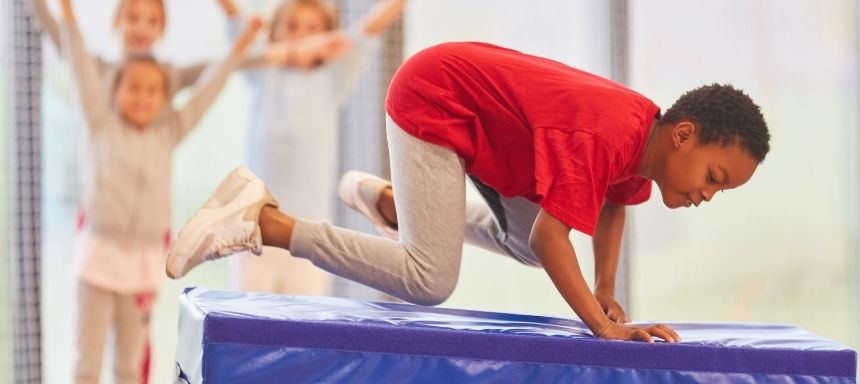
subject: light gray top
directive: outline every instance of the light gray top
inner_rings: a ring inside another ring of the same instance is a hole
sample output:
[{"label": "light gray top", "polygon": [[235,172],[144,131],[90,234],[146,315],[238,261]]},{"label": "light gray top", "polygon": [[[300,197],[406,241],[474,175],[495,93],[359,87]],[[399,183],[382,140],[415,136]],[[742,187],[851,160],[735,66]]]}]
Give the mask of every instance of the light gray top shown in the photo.
[{"label": "light gray top", "polygon": [[68,46],[78,84],[81,107],[89,127],[89,160],[85,165],[83,207],[88,222],[96,233],[130,244],[154,244],[162,242],[170,226],[170,196],[171,162],[174,149],[195,126],[221,90],[229,75],[240,63],[241,57],[232,55],[216,66],[198,82],[193,96],[183,108],[177,111],[169,108],[147,127],[141,130],[126,123],[113,107],[101,80],[98,63],[87,51],[79,29],[74,25],[62,25],[68,37]]}]

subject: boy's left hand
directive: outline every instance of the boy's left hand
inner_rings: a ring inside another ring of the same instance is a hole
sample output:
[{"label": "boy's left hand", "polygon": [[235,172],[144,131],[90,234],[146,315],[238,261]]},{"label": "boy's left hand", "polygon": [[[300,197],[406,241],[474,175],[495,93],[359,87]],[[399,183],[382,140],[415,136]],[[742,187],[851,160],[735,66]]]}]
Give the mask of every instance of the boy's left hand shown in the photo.
[{"label": "boy's left hand", "polygon": [[595,298],[609,319],[617,323],[622,324],[629,323],[630,321],[622,307],[617,302],[612,294],[600,291],[596,291],[594,294]]}]

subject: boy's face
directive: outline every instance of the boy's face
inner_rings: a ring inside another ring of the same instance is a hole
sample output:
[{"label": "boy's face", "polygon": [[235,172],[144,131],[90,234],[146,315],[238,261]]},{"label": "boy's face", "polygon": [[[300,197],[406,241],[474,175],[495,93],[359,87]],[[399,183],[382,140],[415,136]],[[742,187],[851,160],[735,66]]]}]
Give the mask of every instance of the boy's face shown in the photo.
[{"label": "boy's face", "polygon": [[289,7],[283,11],[284,13],[278,19],[280,24],[274,26],[275,30],[272,36],[274,41],[284,41],[291,42],[306,37],[325,32],[327,27],[326,17],[321,10],[311,6],[296,5],[298,6]]},{"label": "boy's face", "polygon": [[162,69],[154,63],[144,62],[134,62],[125,65],[122,71],[122,77],[116,87],[114,94],[114,102],[122,118],[127,122],[139,128],[143,128],[149,125],[158,115],[166,103],[165,75]]},{"label": "boy's face", "polygon": [[657,175],[654,180],[660,189],[664,204],[670,208],[697,206],[706,201],[710,201],[718,191],[732,189],[744,184],[751,178],[758,165],[757,161],[737,144],[725,146],[716,143],[702,144],[699,140],[694,123],[682,122],[675,125],[671,135],[672,141],[670,149],[663,159],[662,173]]},{"label": "boy's face", "polygon": [[130,53],[140,54],[150,52],[154,44],[162,35],[164,28],[164,16],[162,13],[162,9],[156,2],[147,0],[137,0],[129,3],[118,22],[117,26],[121,34],[126,50]]}]

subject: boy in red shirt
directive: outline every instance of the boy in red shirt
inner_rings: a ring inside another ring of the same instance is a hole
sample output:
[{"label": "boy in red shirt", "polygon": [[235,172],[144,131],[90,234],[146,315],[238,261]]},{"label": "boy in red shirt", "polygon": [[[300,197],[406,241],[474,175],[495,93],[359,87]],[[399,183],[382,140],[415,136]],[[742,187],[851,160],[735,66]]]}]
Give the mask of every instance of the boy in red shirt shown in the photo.
[{"label": "boy in red shirt", "polygon": [[[769,132],[757,105],[742,92],[725,85],[702,86],[683,95],[661,118],[659,108],[645,97],[614,82],[553,61],[482,43],[447,43],[421,51],[403,64],[391,83],[387,99],[387,131],[391,162],[392,182],[354,171],[343,176],[339,189],[340,199],[372,220],[383,237],[354,232],[325,223],[308,221],[277,211],[277,203],[260,180],[241,166],[229,175],[183,229],[170,251],[166,274],[177,279],[202,262],[246,250],[259,255],[262,245],[281,247],[329,271],[414,303],[433,306],[445,300],[455,288],[464,241],[509,256],[527,265],[544,267],[565,300],[597,337],[652,342],[653,335],[673,343],[681,340],[675,331],[664,325],[633,327],[614,298],[615,275],[624,221],[624,206],[644,202],[650,197],[652,180],[658,184],[666,207],[696,206],[711,199],[717,191],[733,189],[748,181],[769,150]],[[597,279],[593,294],[582,276],[569,235],[571,229],[593,236]],[[486,205],[465,201],[465,175],[470,177],[484,198]]]}]

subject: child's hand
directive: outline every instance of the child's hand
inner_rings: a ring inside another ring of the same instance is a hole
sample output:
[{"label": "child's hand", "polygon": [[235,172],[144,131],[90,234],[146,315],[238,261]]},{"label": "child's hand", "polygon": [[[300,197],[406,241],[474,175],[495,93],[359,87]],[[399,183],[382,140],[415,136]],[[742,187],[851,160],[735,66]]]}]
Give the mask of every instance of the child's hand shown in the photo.
[{"label": "child's hand", "polygon": [[330,60],[335,59],[343,55],[351,49],[351,41],[343,32],[334,32],[324,33],[302,39],[301,41],[295,43],[294,57],[291,63],[295,66],[302,68],[311,68]]},{"label": "child's hand", "polygon": [[61,6],[63,13],[64,18],[67,23],[74,24],[76,23],[75,15],[73,10],[72,1],[70,0],[61,0]]},{"label": "child's hand", "polygon": [[659,324],[651,326],[641,326],[623,325],[611,322],[594,334],[598,337],[604,339],[624,340],[641,341],[650,343],[654,342],[652,337],[658,337],[670,343],[680,342],[681,338],[673,329],[663,324]]},{"label": "child's hand", "polygon": [[352,41],[345,33],[338,31],[322,35],[320,40],[316,42],[317,46],[317,53],[320,59],[325,61],[338,58],[348,53],[351,48],[352,50]]},{"label": "child's hand", "polygon": [[245,29],[236,41],[234,45],[233,52],[236,55],[243,55],[246,50],[250,46],[257,34],[261,30],[263,23],[259,17],[252,17],[249,21]]},{"label": "child's hand", "polygon": [[341,32],[331,32],[303,38],[297,41],[270,43],[266,51],[266,63],[273,65],[281,65],[304,69],[311,69],[325,62],[342,56],[351,49],[351,40]]},{"label": "child's hand", "polygon": [[596,291],[594,294],[595,298],[609,319],[617,323],[622,324],[629,323],[630,320],[621,306],[618,304],[613,295],[600,291]]},{"label": "child's hand", "polygon": [[223,10],[228,17],[235,17],[239,15],[239,7],[235,4],[233,0],[218,0]]}]

